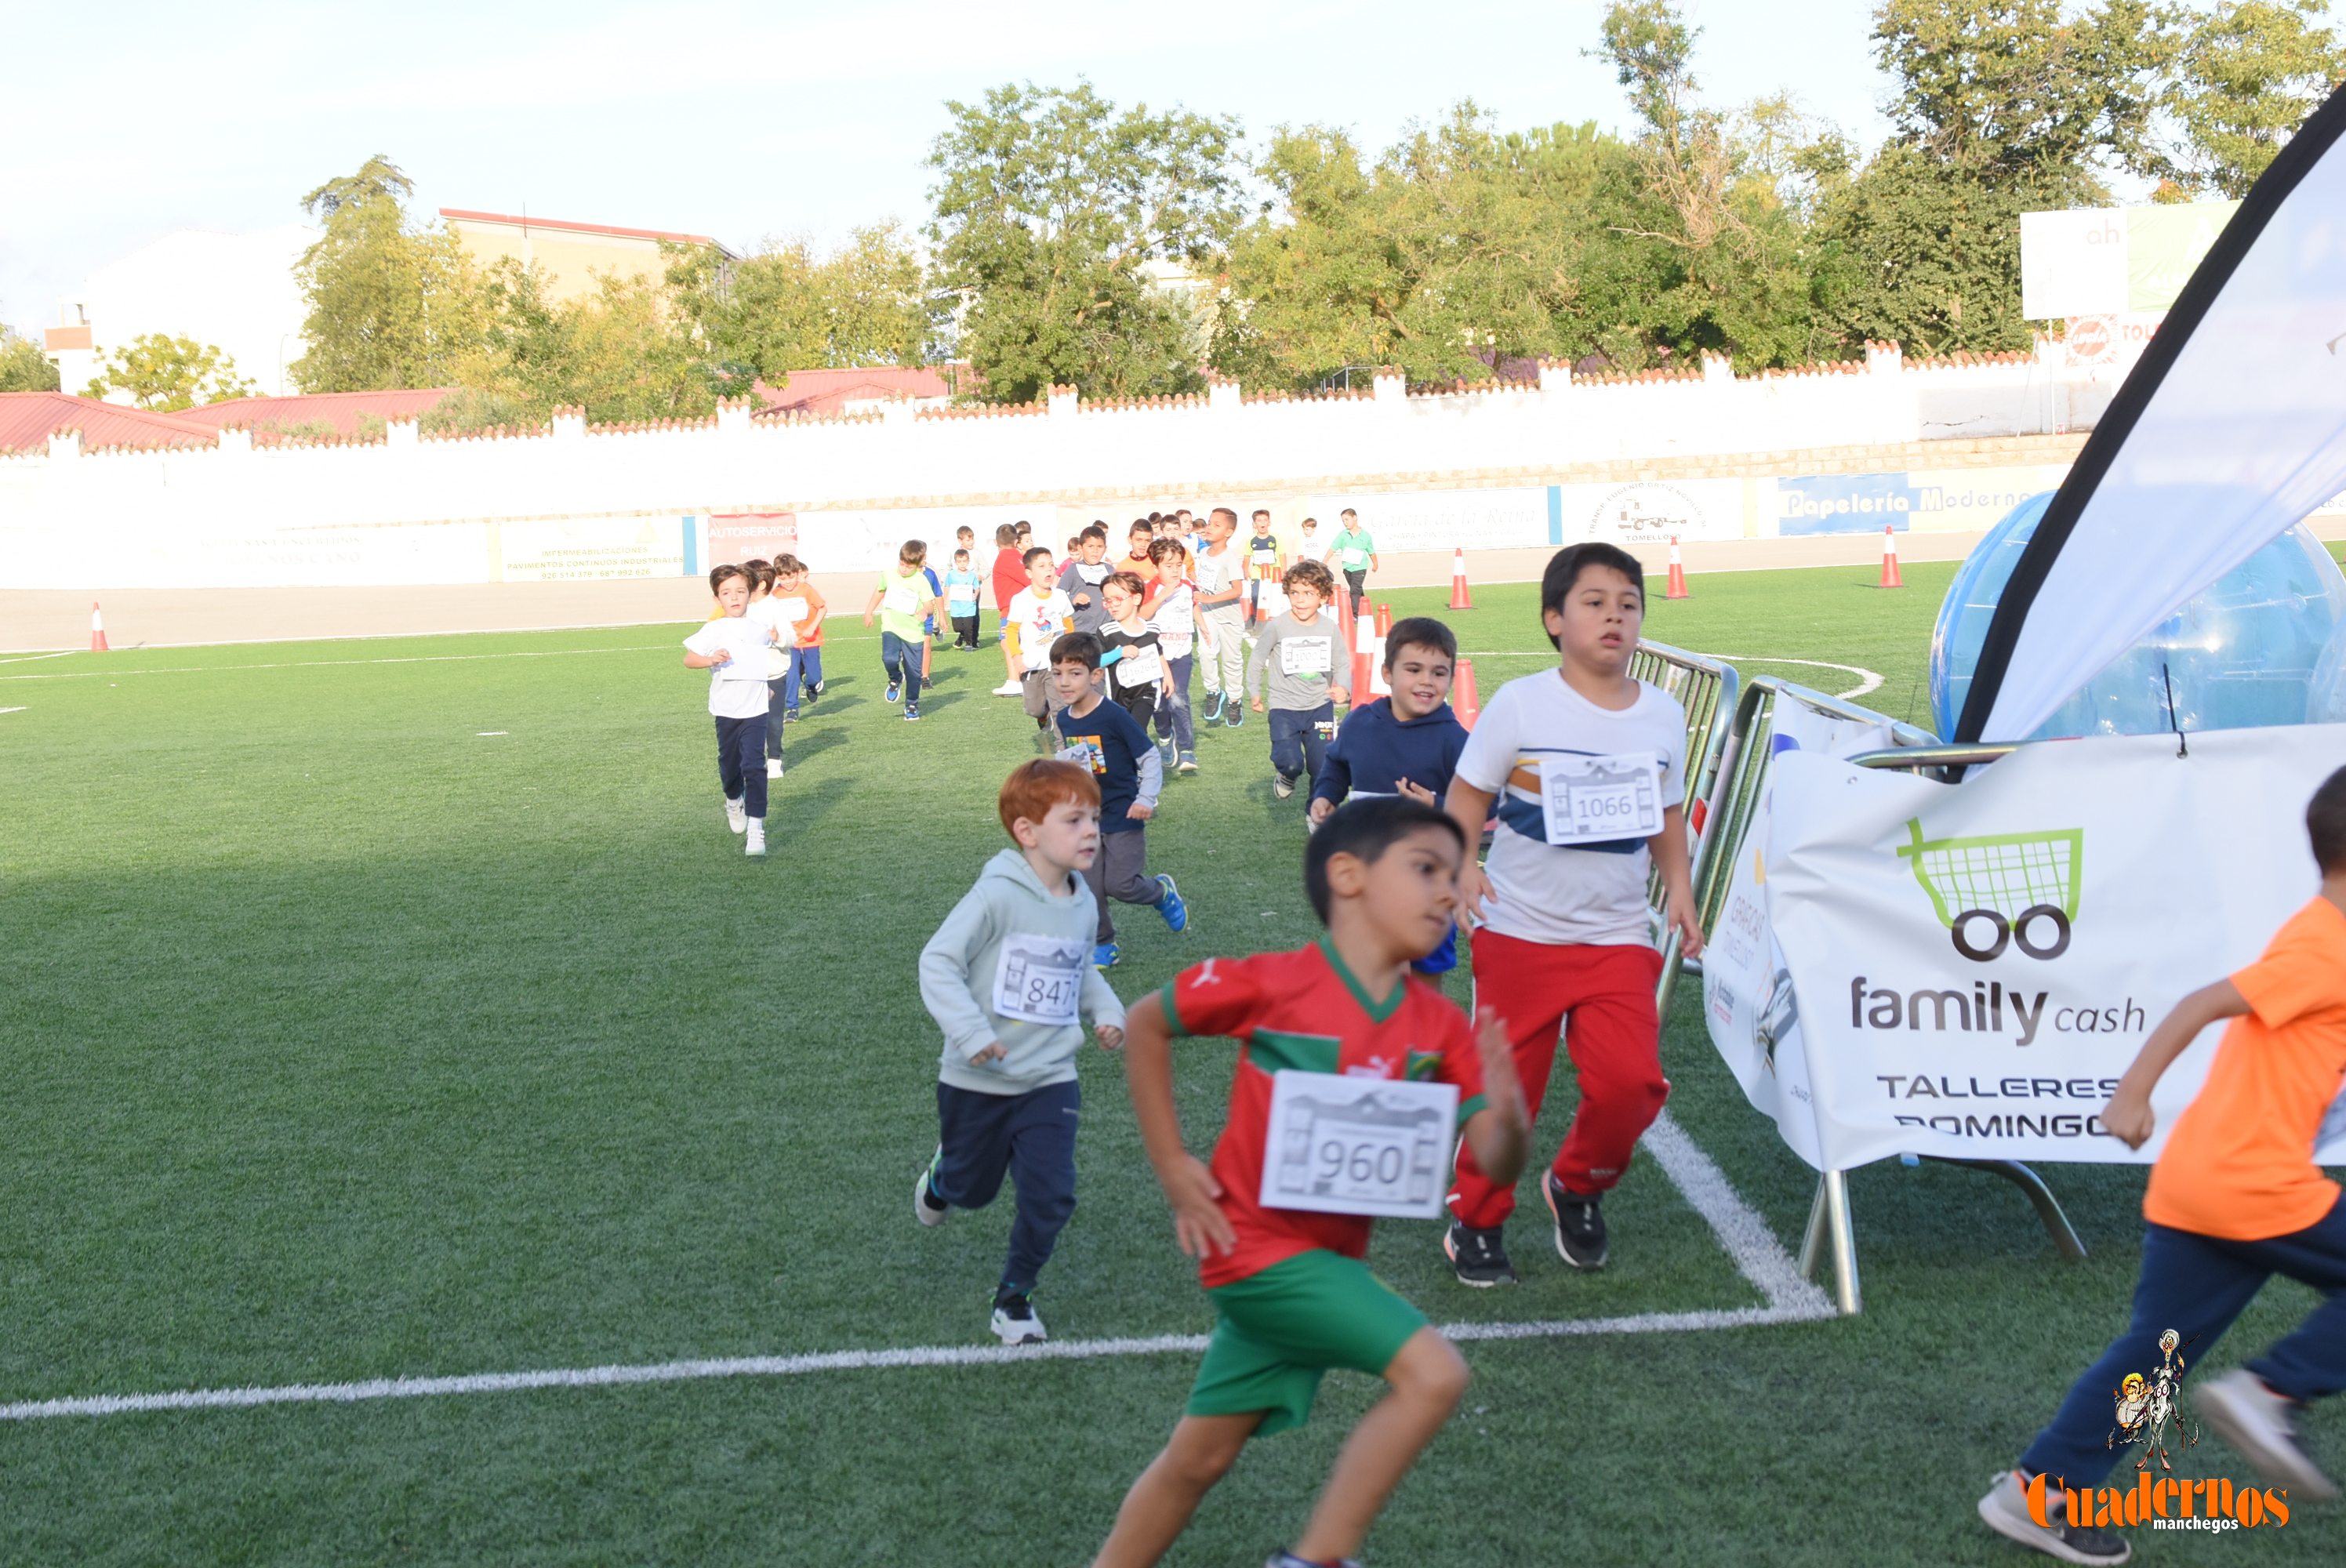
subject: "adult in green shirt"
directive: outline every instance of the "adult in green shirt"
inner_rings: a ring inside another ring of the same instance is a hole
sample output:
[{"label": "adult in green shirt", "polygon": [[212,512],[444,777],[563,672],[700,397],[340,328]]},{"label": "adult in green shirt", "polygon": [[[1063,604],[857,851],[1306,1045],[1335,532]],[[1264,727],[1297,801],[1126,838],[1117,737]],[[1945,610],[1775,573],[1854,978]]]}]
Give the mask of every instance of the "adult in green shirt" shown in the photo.
[{"label": "adult in green shirt", "polygon": [[1340,514],[1341,528],[1331,545],[1347,582],[1355,618],[1366,614],[1365,579],[1369,572],[1379,567],[1372,535],[1361,525],[1356,512],[1347,507]]}]

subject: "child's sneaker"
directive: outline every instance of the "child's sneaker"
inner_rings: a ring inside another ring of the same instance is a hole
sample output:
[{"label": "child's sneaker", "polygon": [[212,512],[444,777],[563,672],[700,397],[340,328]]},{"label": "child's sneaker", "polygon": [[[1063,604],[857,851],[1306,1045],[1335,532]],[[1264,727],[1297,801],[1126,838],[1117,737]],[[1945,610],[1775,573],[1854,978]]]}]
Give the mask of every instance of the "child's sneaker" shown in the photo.
[{"label": "child's sneaker", "polygon": [[2001,1472],[1976,1505],[1981,1518],[1992,1529],[2009,1539],[2065,1562],[2084,1564],[2122,1565],[2131,1558],[2131,1547],[2124,1539],[2104,1530],[2071,1523],[2066,1520],[2066,1497],[2061,1488],[2047,1486],[2045,1505],[2046,1524],[2039,1526],[2029,1512],[2024,1485],[2017,1472]]},{"label": "child's sneaker", "polygon": [[1590,1271],[1605,1267],[1608,1249],[1607,1231],[1601,1211],[1601,1195],[1586,1196],[1569,1192],[1551,1171],[1543,1175],[1542,1190],[1554,1219],[1556,1246],[1559,1256],[1573,1268]]},{"label": "child's sneaker", "polygon": [[1265,1562],[1264,1568],[1362,1568],[1356,1560],[1341,1559],[1331,1563],[1321,1563],[1299,1557],[1290,1552],[1281,1550]]},{"label": "child's sneaker", "polygon": [[2194,1404],[2210,1426],[2269,1482],[2283,1485],[2316,1501],[2328,1502],[2338,1498],[2340,1489],[2310,1460],[2297,1441],[2294,1402],[2273,1391],[2246,1369],[2235,1369],[2194,1390]]},{"label": "child's sneaker", "polygon": [[907,721],[918,721],[921,717],[916,704],[907,703],[904,708],[903,718]]},{"label": "child's sneaker", "polygon": [[1158,741],[1158,748],[1163,767],[1169,769],[1175,766],[1177,754],[1174,742],[1168,738]]},{"label": "child's sneaker", "polygon": [[1046,1340],[1047,1335],[1044,1324],[1035,1312],[1029,1293],[997,1294],[991,1318],[991,1329],[1004,1344],[1012,1346]]},{"label": "child's sneaker", "polygon": [[1218,692],[1209,694],[1209,704],[1199,719],[1202,724],[1210,726],[1220,721],[1223,715],[1226,700],[1225,693]]},{"label": "child's sneaker", "polygon": [[1243,701],[1233,701],[1227,705],[1224,716],[1224,722],[1227,728],[1235,728],[1243,727],[1246,708]]},{"label": "child's sneaker", "polygon": [[1120,949],[1117,943],[1111,942],[1096,944],[1093,960],[1096,970],[1105,971],[1114,966],[1120,959]]},{"label": "child's sneaker", "polygon": [[1275,798],[1282,800],[1291,798],[1295,790],[1295,779],[1283,773],[1275,774],[1273,790]]},{"label": "child's sneaker", "polygon": [[799,709],[786,709],[783,718],[784,724],[798,722],[801,718]]},{"label": "child's sneaker", "polygon": [[731,798],[725,800],[725,809],[728,824],[732,833],[740,834],[745,831],[748,822],[745,801],[740,798]]},{"label": "child's sneaker", "polygon": [[1181,774],[1191,775],[1198,771],[1198,763],[1193,752],[1179,752],[1177,771]]},{"label": "child's sneaker", "polygon": [[1477,1288],[1516,1283],[1518,1278],[1505,1252],[1501,1227],[1472,1228],[1454,1221],[1446,1228],[1443,1248],[1460,1283]]},{"label": "child's sneaker", "polygon": [[1178,892],[1173,879],[1168,874],[1158,874],[1154,879],[1163,890],[1163,895],[1157,906],[1158,911],[1164,919],[1169,930],[1176,934],[1183,932],[1187,925],[1187,904]]},{"label": "child's sneaker", "polygon": [[748,820],[744,855],[753,858],[763,858],[767,852],[763,821],[760,818]]},{"label": "child's sneaker", "polygon": [[770,780],[784,778],[784,764],[780,758],[770,758],[767,763],[767,776]]},{"label": "child's sneaker", "polygon": [[901,690],[901,684],[892,678],[886,687],[883,700],[887,705],[893,705],[899,700]]},{"label": "child's sneaker", "polygon": [[1023,695],[1024,688],[1022,683],[1013,680],[993,688],[993,695],[1003,697],[1017,697]]},{"label": "child's sneaker", "polygon": [[942,1145],[931,1159],[921,1170],[914,1195],[914,1215],[919,1223],[925,1227],[933,1227],[942,1224],[950,1211],[949,1207],[935,1197],[933,1181],[942,1159]]}]

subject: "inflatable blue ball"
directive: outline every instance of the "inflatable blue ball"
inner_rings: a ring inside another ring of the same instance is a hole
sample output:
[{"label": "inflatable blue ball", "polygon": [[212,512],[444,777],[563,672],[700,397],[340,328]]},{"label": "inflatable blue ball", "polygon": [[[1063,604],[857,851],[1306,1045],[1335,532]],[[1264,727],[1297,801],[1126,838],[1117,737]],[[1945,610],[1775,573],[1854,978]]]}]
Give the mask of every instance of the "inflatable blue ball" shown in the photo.
[{"label": "inflatable blue ball", "polygon": [[[2029,738],[2045,739],[2098,734],[2146,734],[2325,721],[2326,703],[2346,720],[2346,574],[2301,524],[2278,537],[2162,623],[2086,685]],[[2053,497],[2049,492],[2025,500],[1999,522],[1964,559],[1942,606],[1933,634],[1930,663],[1931,695],[1938,733],[1950,736],[1967,696],[1980,647],[2001,594]]]}]

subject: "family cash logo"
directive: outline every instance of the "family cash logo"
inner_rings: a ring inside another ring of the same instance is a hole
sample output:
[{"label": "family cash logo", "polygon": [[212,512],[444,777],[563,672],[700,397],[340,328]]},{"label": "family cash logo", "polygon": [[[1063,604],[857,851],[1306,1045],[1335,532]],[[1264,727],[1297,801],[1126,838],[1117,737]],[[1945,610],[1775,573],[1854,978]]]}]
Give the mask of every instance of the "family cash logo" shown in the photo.
[{"label": "family cash logo", "polygon": [[1992,962],[2011,948],[2039,961],[2057,958],[2068,949],[2078,908],[2084,833],[2080,829],[1927,840],[1919,819],[1909,819],[1910,841],[1894,851],[1909,864],[1959,954],[1975,962]]}]

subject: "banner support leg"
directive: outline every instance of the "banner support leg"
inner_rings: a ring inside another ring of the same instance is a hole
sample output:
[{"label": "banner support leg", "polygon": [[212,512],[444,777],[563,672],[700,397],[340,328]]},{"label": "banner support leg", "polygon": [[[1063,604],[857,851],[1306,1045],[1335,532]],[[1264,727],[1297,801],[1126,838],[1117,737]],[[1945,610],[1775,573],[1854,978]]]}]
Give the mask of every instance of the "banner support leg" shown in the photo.
[{"label": "banner support leg", "polygon": [[2004,1159],[1978,1159],[1932,1156],[1933,1161],[1976,1170],[1998,1176],[2016,1186],[2029,1197],[2045,1231],[2062,1256],[2069,1261],[2082,1261],[2087,1255],[2087,1249],[2066,1217],[2064,1210],[2043,1179],[2024,1163]]},{"label": "banner support leg", "polygon": [[1798,1261],[1800,1277],[1814,1281],[1829,1248],[1835,1277],[1834,1293],[1837,1308],[1842,1316],[1857,1316],[1862,1310],[1862,1297],[1845,1172],[1829,1171],[1821,1175]]}]

